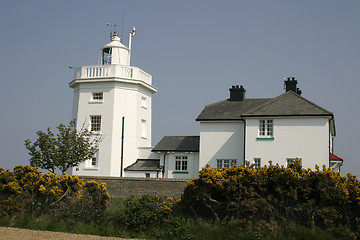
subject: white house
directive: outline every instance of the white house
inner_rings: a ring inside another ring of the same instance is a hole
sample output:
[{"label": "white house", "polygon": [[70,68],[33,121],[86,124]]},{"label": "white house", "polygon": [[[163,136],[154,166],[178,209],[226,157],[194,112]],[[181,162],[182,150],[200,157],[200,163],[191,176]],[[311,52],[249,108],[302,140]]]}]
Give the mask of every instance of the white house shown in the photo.
[{"label": "white house", "polygon": [[199,146],[200,136],[166,136],[151,150],[158,154],[160,160],[159,162],[162,169],[162,176],[166,178],[183,178],[187,179],[192,178],[198,176],[198,172],[201,167],[204,167],[199,165]]},{"label": "white house", "polygon": [[232,162],[236,164],[243,164],[247,161],[254,163],[258,167],[265,165],[271,160],[275,163],[285,166],[297,158],[301,159],[302,167],[314,169],[315,165],[333,167],[337,172],[343,161],[333,154],[333,140],[335,132],[334,114],[300,96],[301,92],[297,87],[297,80],[288,78],[285,82],[286,92],[278,97],[250,99],[245,98],[245,89],[241,86],[233,86],[230,90],[230,98],[226,100],[206,106],[196,120],[200,122],[200,153],[199,166],[209,165],[215,167],[228,167]]},{"label": "white house", "polygon": [[213,104],[207,105],[196,119],[200,124],[200,136],[165,137],[151,150],[160,154],[160,163],[164,177],[173,178],[189,178],[198,176],[198,171],[208,164],[212,167],[223,168],[229,168],[233,164],[244,165],[248,161],[258,167],[265,166],[270,160],[275,164],[286,165],[299,158],[304,168],[315,168],[315,165],[331,167],[335,171],[340,171],[343,160],[333,154],[333,139],[335,135],[334,114],[302,97],[295,78],[287,78],[285,82],[286,92],[275,98],[261,98],[249,99],[245,98],[245,89],[241,86],[234,86],[230,89],[230,98]]},{"label": "white house", "polygon": [[245,89],[241,86],[231,87],[229,99],[206,106],[196,119],[200,124],[200,136],[166,136],[153,148],[151,144],[151,96],[158,91],[152,84],[152,76],[139,68],[130,66],[131,46],[131,38],[135,33],[135,28],[129,35],[129,48],[123,45],[120,38],[115,34],[111,35],[111,42],[102,47],[101,65],[83,66],[76,70],[74,79],[69,85],[74,91],[74,101],[72,118],[77,120],[77,129],[85,125],[96,135],[101,134],[104,138],[100,145],[98,153],[92,158],[72,169],[72,175],[99,176],[170,178],[192,178],[198,176],[198,171],[207,164],[213,167],[223,168],[230,167],[232,163],[243,165],[247,160],[259,167],[271,161],[285,166],[297,158],[301,159],[303,167],[314,169],[315,165],[332,167],[336,171],[340,171],[343,160],[333,154],[333,139],[335,135],[335,126],[333,113],[303,98],[294,78],[285,79],[286,92],[278,97],[249,99],[245,98]]}]

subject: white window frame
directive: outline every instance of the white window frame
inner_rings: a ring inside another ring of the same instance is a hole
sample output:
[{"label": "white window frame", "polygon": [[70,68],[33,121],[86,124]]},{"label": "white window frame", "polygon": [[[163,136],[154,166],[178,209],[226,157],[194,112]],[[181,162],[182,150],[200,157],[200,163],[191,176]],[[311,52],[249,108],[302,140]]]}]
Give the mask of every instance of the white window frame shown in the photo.
[{"label": "white window frame", "polygon": [[274,136],[274,120],[272,119],[260,119],[259,122],[259,137],[266,137],[270,138]]},{"label": "white window frame", "polygon": [[97,165],[97,157],[96,156],[92,158],[91,159],[91,165],[92,167],[96,167]]},{"label": "white window frame", "polygon": [[85,163],[85,169],[94,170],[94,169],[98,169],[98,152],[91,158],[86,160]]},{"label": "white window frame", "polygon": [[217,159],[217,168],[231,168],[232,164],[236,165],[237,163],[237,159]]},{"label": "white window frame", "polygon": [[91,115],[90,118],[90,131],[93,132],[100,132],[101,130],[101,115]]},{"label": "white window frame", "polygon": [[178,171],[187,171],[188,169],[188,156],[184,156],[183,154],[182,156],[178,155],[180,156],[175,156],[175,170]]},{"label": "white window frame", "polygon": [[254,158],[255,169],[256,168],[257,169],[261,168],[261,158]]},{"label": "white window frame", "polygon": [[95,101],[102,101],[103,99],[103,92],[92,92],[92,100]]}]

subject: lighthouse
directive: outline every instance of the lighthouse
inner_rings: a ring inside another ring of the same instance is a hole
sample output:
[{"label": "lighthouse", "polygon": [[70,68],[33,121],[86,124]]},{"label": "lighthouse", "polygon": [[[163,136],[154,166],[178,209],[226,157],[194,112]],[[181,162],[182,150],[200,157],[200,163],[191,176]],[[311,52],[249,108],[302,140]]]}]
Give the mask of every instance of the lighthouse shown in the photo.
[{"label": "lighthouse", "polygon": [[84,126],[88,128],[94,136],[101,136],[103,137],[96,155],[77,166],[72,169],[72,174],[82,176],[111,176],[115,177],[124,176],[124,168],[132,164],[139,158],[146,158],[151,149],[151,117],[152,95],[158,91],[152,84],[152,76],[140,68],[136,67],[130,65],[131,53],[131,41],[136,32],[135,27],[129,34],[129,46],[127,47],[123,44],[119,36],[114,31],[110,36],[110,42],[101,48],[101,65],[86,66],[82,66],[75,70],[74,80],[69,83],[74,92],[72,119],[76,119],[77,129],[81,129]]}]

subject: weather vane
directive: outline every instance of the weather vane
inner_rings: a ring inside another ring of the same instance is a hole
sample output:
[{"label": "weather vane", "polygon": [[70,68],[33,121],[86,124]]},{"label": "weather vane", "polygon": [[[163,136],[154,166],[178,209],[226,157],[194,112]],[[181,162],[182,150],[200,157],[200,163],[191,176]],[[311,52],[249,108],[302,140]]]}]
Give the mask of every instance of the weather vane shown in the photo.
[{"label": "weather vane", "polygon": [[107,26],[110,27],[110,39],[114,36],[118,35],[117,34],[116,31],[112,31],[114,30],[112,29],[116,27],[116,24],[113,24],[107,23]]}]

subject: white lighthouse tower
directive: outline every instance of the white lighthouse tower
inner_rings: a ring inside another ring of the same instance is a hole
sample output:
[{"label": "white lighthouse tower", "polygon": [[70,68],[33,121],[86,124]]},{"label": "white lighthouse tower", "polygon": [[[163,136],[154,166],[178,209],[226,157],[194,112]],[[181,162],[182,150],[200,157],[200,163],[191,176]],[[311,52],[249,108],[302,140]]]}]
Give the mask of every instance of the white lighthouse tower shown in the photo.
[{"label": "white lighthouse tower", "polygon": [[147,157],[145,152],[150,152],[151,142],[151,118],[152,94],[156,93],[157,89],[152,84],[152,76],[141,69],[136,67],[130,66],[131,46],[131,39],[135,34],[135,26],[129,36],[129,47],[124,46],[115,31],[110,37],[111,42],[102,47],[101,65],[89,66],[83,66],[76,70],[74,80],[68,84],[74,91],[73,109],[72,118],[77,120],[77,128],[79,129],[85,124],[95,134],[100,134],[104,137],[100,144],[98,153],[92,158],[72,169],[72,175],[93,176],[124,176],[124,168],[132,164],[139,158]]}]

